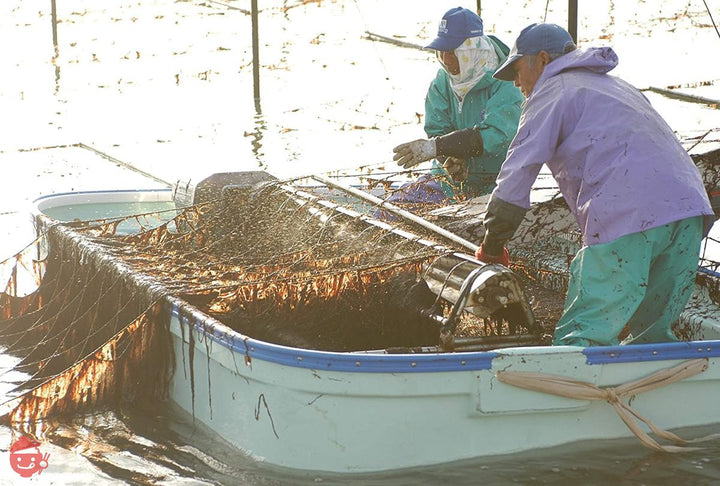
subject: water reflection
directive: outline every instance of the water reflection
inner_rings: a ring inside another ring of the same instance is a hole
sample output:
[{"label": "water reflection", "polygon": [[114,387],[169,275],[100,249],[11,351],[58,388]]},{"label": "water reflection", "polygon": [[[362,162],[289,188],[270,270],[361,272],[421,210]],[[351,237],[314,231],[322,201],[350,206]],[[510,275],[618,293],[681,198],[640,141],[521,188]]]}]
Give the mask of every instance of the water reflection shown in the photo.
[{"label": "water reflection", "polygon": [[[356,475],[344,475],[285,470],[253,461],[197,422],[184,412],[168,405],[150,408],[88,414],[69,421],[49,424],[45,439],[56,445],[80,455],[98,469],[95,473],[138,484],[182,484],[192,479],[193,484],[254,485],[333,485],[358,484],[382,486],[451,484],[455,485],[502,484],[604,485],[611,484],[718,484],[720,480],[720,441],[704,444],[700,451],[675,454],[659,453],[644,448],[634,439],[609,440],[596,442],[585,442],[519,454],[468,460],[450,464],[392,472]],[[683,429],[680,434],[688,438],[711,433],[707,428]],[[49,461],[55,470],[74,466],[55,463]]]},{"label": "water reflection", "polygon": [[267,124],[265,118],[262,113],[260,107],[260,99],[255,100],[256,112],[254,119],[254,125],[251,142],[252,152],[258,164],[258,167],[264,170],[268,170],[268,166],[265,160],[265,154],[262,150],[263,144],[263,136],[267,129]]}]

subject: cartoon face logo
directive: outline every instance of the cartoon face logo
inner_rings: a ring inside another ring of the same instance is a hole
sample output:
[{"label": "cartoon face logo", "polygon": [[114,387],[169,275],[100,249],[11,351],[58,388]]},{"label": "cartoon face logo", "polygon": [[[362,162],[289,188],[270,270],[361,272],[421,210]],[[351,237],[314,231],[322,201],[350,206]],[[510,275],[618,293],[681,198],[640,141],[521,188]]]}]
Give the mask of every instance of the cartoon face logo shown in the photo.
[{"label": "cartoon face logo", "polygon": [[22,436],[12,444],[10,451],[10,464],[13,470],[22,477],[27,478],[31,477],[34,473],[40,473],[48,467],[49,453],[44,454],[39,450],[40,443],[34,439],[27,436]]}]

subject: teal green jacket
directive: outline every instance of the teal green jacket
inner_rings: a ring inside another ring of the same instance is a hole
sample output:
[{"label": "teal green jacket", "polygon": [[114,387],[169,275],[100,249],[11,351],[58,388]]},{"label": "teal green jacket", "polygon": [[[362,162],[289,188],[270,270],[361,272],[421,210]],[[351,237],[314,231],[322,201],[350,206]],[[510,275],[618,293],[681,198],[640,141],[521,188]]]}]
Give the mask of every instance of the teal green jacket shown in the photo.
[{"label": "teal green jacket", "polygon": [[[472,197],[490,193],[495,186],[495,179],[506,156],[508,147],[517,130],[524,97],[519,89],[511,82],[500,81],[492,77],[492,73],[487,73],[465,97],[461,112],[457,98],[451,88],[450,78],[441,68],[429,88],[425,102],[425,130],[428,137],[440,136],[458,130],[476,127],[480,129],[484,146],[484,153],[480,156],[467,159],[468,169],[468,178],[462,183],[453,182],[438,160],[433,161],[432,175],[438,175],[444,192],[449,198],[454,198],[457,193]],[[507,58],[509,48],[494,36],[488,36],[502,62]]]}]

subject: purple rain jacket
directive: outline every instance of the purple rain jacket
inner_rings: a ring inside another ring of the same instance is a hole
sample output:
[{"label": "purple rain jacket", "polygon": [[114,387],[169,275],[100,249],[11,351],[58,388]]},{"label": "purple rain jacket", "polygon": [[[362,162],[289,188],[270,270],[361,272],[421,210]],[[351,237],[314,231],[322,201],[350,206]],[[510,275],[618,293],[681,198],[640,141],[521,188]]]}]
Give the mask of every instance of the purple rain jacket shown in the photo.
[{"label": "purple rain jacket", "polygon": [[489,204],[485,221],[486,233],[484,244],[487,254],[500,254],[504,243],[513,235],[530,204],[530,190],[543,164],[550,169],[563,196],[581,228],[585,245],[606,243],[623,236],[693,216],[713,214],[699,171],[670,128],[641,92],[619,78],[606,74],[618,64],[618,57],[610,47],[573,51],[554,60],[545,67],[523,108],[518,131],[509,148]]}]

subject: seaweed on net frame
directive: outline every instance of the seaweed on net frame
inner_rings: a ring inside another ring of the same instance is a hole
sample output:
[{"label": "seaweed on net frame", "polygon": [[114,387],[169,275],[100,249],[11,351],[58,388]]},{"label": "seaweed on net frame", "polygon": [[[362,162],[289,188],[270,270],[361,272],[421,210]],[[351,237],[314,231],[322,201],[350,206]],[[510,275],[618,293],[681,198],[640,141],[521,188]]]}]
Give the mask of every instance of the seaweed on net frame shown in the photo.
[{"label": "seaweed on net frame", "polygon": [[[20,258],[5,263],[9,268],[19,260],[31,262],[22,266],[40,286],[23,297],[11,270],[1,273],[8,276],[5,293],[0,296],[0,344],[14,364],[0,373],[4,382],[12,385],[0,409],[0,414],[14,422],[31,421],[50,415],[150,397],[165,398],[174,366],[169,330],[169,296],[180,298],[241,334],[273,343],[319,350],[346,351],[433,346],[439,344],[439,324],[421,313],[437,304],[438,312],[447,314],[449,304],[436,297],[421,279],[425,268],[438,258],[458,250],[451,242],[435,243],[438,237],[403,221],[381,222],[282,183],[275,181],[255,191],[223,191],[221,197],[177,210],[175,216],[155,228],[144,227],[142,214],[109,221],[56,223]],[[509,322],[510,314],[496,322],[463,317],[459,332],[471,336],[528,332]],[[119,234],[117,229],[133,219],[142,229],[133,234]]]},{"label": "seaweed on net frame", "polygon": [[[435,344],[438,329],[421,320],[416,308],[431,305],[433,296],[424,294],[424,302],[413,302],[409,313],[402,306],[409,288],[417,281],[422,265],[446,251],[398,236],[384,227],[367,225],[355,217],[339,215],[307,199],[299,199],[276,185],[251,198],[230,196],[180,210],[174,218],[161,226],[130,235],[116,234],[122,220],[52,224],[41,239],[4,264],[5,291],[0,296],[0,347],[12,364],[0,372],[5,390],[0,415],[12,422],[32,422],[47,416],[149,396],[164,398],[174,364],[168,328],[169,316],[166,295],[180,296],[237,331],[276,342],[320,349],[351,350],[402,344]],[[17,272],[30,275],[37,288],[23,296]]]},{"label": "seaweed on net frame", "polygon": [[[328,350],[345,351],[397,345],[401,340],[416,345],[435,344],[437,330],[421,318],[416,308],[401,310],[407,288],[418,280],[422,266],[448,250],[419,243],[389,231],[387,225],[370,225],[358,217],[335,211],[312,198],[298,198],[279,184],[265,187],[263,191],[250,197],[228,195],[197,210],[202,217],[188,226],[188,232],[170,237],[162,236],[164,229],[123,238],[129,246],[117,248],[127,256],[141,254],[142,258],[130,257],[129,263],[161,282],[165,287],[237,331],[250,336],[282,344]],[[176,226],[182,229],[187,222],[179,221]]]}]

